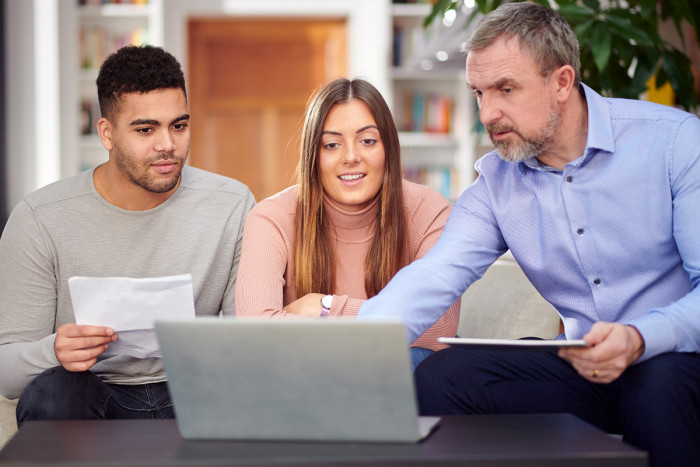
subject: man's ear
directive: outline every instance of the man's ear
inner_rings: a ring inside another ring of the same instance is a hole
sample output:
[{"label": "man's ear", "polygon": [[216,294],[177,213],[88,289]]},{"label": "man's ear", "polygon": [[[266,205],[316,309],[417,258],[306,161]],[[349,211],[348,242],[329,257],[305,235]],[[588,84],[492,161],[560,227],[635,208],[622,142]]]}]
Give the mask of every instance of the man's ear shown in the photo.
[{"label": "man's ear", "polygon": [[565,65],[558,68],[553,72],[552,83],[555,87],[555,91],[557,95],[557,99],[562,103],[568,100],[574,90],[575,72],[572,66],[568,65]]},{"label": "man's ear", "polygon": [[102,117],[97,123],[97,129],[98,135],[103,146],[109,151],[111,151],[113,147],[112,138],[112,125],[107,118]]}]

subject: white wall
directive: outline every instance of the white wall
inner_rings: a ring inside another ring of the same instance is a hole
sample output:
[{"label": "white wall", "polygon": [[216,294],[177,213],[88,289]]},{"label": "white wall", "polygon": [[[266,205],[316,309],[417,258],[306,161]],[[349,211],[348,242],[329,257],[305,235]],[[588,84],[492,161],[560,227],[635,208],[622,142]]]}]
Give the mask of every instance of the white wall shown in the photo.
[{"label": "white wall", "polygon": [[8,195],[8,212],[28,193],[60,178],[60,135],[58,65],[58,0],[6,0],[4,37],[6,65],[4,69],[6,88],[5,117],[6,124],[5,133],[6,166],[7,182],[3,187]]},{"label": "white wall", "polygon": [[6,191],[8,200],[8,212],[34,185],[34,172],[36,167],[34,134],[35,130],[34,99],[34,67],[33,54],[34,44],[33,25],[34,7],[33,2],[24,0],[5,0],[5,20],[4,37],[6,65],[4,69],[6,86],[5,117],[6,124],[5,139],[7,184],[3,187]]}]

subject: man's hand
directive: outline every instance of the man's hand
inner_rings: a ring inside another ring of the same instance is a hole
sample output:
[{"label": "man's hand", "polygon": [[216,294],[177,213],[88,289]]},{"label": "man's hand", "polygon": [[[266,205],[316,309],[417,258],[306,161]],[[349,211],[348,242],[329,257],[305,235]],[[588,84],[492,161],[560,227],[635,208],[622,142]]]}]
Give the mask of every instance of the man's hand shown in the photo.
[{"label": "man's hand", "polygon": [[325,295],[318,293],[310,293],[302,297],[287,305],[284,309],[287,313],[293,313],[301,316],[314,317],[320,317],[322,308],[321,305],[321,298]]},{"label": "man's hand", "polygon": [[559,350],[559,356],[570,362],[580,375],[593,382],[602,383],[608,383],[614,381],[624,372],[626,368],[639,358],[644,353],[644,340],[636,328],[632,326],[606,322],[597,322],[583,338],[592,345],[588,348],[565,348]]},{"label": "man's hand", "polygon": [[60,326],[57,330],[54,346],[55,353],[59,362],[66,370],[74,372],[86,371],[96,363],[97,359],[107,348],[107,344],[117,340],[117,335],[112,328],[102,326],[80,325],[70,323]]}]

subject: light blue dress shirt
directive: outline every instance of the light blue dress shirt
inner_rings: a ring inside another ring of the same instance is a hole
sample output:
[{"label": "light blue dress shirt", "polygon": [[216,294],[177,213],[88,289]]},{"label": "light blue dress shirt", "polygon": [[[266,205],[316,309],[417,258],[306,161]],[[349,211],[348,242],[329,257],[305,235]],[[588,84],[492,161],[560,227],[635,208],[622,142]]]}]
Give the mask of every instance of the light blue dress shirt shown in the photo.
[{"label": "light blue dress shirt", "polygon": [[437,244],[421,259],[401,270],[382,292],[362,305],[358,319],[398,316],[405,322],[411,341],[423,333],[508,248],[541,295],[560,312],[568,339],[581,338],[597,320],[634,325],[645,339],[645,352],[640,361],[665,352],[700,352],[700,136],[700,118],[669,107],[641,101],[603,98],[583,84],[588,108],[588,134],[584,155],[566,165],[563,172],[543,165],[535,157],[520,163],[504,162],[495,151],[483,156],[475,165],[480,177],[460,197]]}]

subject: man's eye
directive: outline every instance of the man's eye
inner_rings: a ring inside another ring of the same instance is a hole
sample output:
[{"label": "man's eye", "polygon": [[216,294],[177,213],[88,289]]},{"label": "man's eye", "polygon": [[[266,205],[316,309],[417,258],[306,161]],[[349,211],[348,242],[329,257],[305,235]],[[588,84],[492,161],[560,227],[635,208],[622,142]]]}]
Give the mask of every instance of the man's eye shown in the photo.
[{"label": "man's eye", "polygon": [[503,88],[502,91],[504,94],[508,94],[512,92],[512,88]]},{"label": "man's eye", "polygon": [[152,130],[151,128],[140,128],[136,130],[136,131],[142,134],[147,134],[153,131]]},{"label": "man's eye", "polygon": [[176,130],[184,130],[189,125],[186,123],[180,123],[173,125],[173,127]]}]

